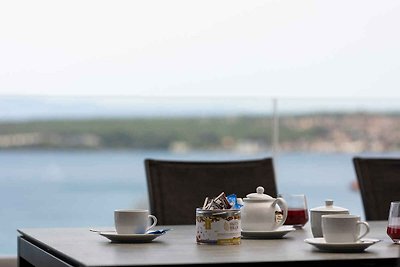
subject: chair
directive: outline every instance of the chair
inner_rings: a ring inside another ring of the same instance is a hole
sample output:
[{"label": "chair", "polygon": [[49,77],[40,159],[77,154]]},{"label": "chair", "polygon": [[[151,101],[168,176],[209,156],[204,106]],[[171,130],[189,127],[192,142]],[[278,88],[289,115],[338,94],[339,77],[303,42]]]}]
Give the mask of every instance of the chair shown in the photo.
[{"label": "chair", "polygon": [[392,158],[368,158],[354,157],[353,161],[363,203],[366,220],[387,220],[391,201],[400,200],[400,159]]},{"label": "chair", "polygon": [[256,192],[257,186],[262,186],[266,189],[264,193],[276,197],[277,191],[275,180],[275,175],[272,158],[263,158],[263,159],[232,161],[170,161],[150,159],[145,159],[145,166],[149,198],[150,210],[152,214],[156,216],[160,225],[172,225],[195,224],[195,220],[196,208],[202,207],[206,197],[217,197],[222,191],[227,195],[234,194],[238,197],[244,198],[249,193]]}]

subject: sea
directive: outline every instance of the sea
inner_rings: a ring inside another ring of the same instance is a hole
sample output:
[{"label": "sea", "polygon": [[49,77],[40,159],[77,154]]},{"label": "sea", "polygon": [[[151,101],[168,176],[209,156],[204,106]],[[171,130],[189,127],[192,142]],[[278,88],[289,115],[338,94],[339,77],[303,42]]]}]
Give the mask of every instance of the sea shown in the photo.
[{"label": "sea", "polygon": [[[113,210],[124,208],[149,208],[144,165],[145,158],[180,160],[219,160],[252,159],[273,156],[267,153],[238,153],[223,151],[190,151],[183,153],[173,153],[169,151],[149,150],[117,150],[97,151],[75,150],[62,151],[58,150],[8,150],[0,152],[0,255],[17,255],[17,229],[40,227],[84,227],[91,228],[113,226]],[[352,160],[353,154],[292,152],[273,155],[278,189],[281,194],[306,194],[308,209],[324,205],[326,199],[334,199],[334,205],[348,208],[351,213],[364,217],[360,194],[351,186],[356,179]],[[194,186],[186,190],[195,190]],[[230,194],[236,192],[224,192]]]}]

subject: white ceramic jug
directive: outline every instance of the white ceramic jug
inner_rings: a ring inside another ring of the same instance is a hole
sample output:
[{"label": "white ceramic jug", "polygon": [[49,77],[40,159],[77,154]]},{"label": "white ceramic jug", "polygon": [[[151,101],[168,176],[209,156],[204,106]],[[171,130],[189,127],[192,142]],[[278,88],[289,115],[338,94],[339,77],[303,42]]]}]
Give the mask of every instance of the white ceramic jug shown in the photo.
[{"label": "white ceramic jug", "polygon": [[[241,209],[241,223],[242,231],[273,231],[275,230],[284,223],[287,217],[287,212],[288,208],[286,202],[283,198],[274,198],[268,195],[264,194],[264,188],[260,186],[256,188],[256,193],[247,194],[246,198],[243,198],[243,205]],[[277,212],[283,212],[283,217],[278,219]]]}]

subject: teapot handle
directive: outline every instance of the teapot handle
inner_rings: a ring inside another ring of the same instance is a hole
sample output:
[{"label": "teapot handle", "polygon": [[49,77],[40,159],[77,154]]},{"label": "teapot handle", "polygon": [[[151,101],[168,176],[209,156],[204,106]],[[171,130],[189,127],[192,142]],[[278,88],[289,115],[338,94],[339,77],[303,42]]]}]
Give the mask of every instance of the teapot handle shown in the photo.
[{"label": "teapot handle", "polygon": [[274,208],[277,204],[280,207],[283,212],[283,217],[281,221],[276,221],[275,224],[275,229],[283,225],[286,220],[288,211],[288,207],[286,201],[282,198],[278,197],[273,203],[272,205]]}]

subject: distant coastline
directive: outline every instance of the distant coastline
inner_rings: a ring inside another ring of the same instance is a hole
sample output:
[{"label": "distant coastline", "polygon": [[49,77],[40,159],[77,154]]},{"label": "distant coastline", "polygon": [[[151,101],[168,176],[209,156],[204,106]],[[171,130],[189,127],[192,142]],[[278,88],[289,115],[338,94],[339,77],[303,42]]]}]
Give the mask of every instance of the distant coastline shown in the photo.
[{"label": "distant coastline", "polygon": [[[240,116],[182,117],[108,118],[78,119],[62,119],[0,122],[0,149],[83,149],[159,149],[175,151],[184,151],[200,149],[251,152],[263,151],[272,149],[273,120],[272,116],[250,115]],[[279,117],[279,147],[281,151],[336,152],[356,153],[366,151],[378,152],[387,151],[398,151],[400,147],[398,136],[400,129],[400,113],[339,113],[318,113],[285,115]]]}]

